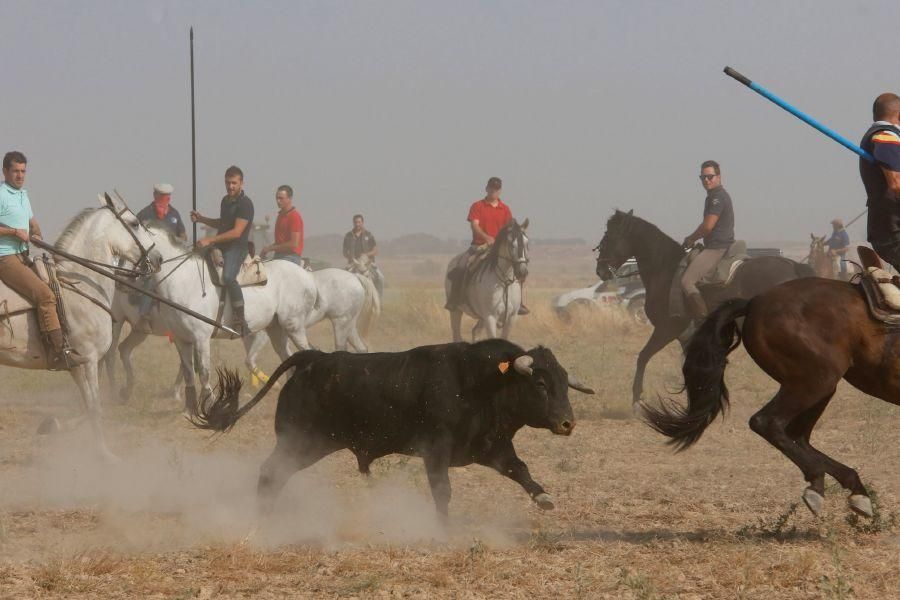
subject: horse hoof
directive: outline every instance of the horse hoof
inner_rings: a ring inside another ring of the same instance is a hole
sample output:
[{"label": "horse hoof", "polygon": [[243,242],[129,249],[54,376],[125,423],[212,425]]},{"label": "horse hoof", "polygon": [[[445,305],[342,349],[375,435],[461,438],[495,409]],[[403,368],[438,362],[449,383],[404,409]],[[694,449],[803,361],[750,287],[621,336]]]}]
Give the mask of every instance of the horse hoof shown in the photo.
[{"label": "horse hoof", "polygon": [[643,404],[640,400],[632,403],[632,411],[634,419],[643,419],[646,415]]},{"label": "horse hoof", "polygon": [[849,507],[856,513],[867,518],[871,518],[874,516],[872,504],[870,498],[867,496],[859,494],[853,494],[848,498]]},{"label": "horse hoof", "polygon": [[802,498],[807,507],[814,516],[819,516],[824,506],[824,497],[812,488],[806,488],[802,494]]},{"label": "horse hoof", "polygon": [[550,495],[546,493],[542,493],[534,497],[534,501],[537,505],[537,506],[543,510],[552,510],[556,507]]},{"label": "horse hoof", "polygon": [[36,432],[40,435],[47,435],[57,433],[62,429],[61,425],[58,419],[54,417],[46,417],[40,424]]}]

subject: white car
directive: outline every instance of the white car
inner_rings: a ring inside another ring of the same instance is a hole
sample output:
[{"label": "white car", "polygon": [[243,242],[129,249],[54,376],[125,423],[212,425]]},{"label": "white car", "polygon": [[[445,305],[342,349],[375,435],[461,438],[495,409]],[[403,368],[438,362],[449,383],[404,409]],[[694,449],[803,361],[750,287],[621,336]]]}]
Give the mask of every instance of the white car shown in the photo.
[{"label": "white car", "polygon": [[618,269],[615,277],[607,281],[599,281],[587,287],[570,291],[563,294],[554,299],[552,304],[558,315],[566,321],[572,317],[571,308],[577,306],[624,311],[637,322],[644,324],[649,322],[644,310],[645,290],[638,274],[637,263],[633,260],[629,260]]}]

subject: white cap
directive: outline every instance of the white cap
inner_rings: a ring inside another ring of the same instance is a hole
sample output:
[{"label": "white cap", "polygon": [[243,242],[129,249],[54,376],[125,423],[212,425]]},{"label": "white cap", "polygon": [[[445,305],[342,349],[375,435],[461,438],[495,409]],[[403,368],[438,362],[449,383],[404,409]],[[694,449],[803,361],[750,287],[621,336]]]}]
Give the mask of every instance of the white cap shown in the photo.
[{"label": "white cap", "polygon": [[159,183],[154,186],[154,192],[161,194],[171,194],[174,192],[174,188],[171,184],[165,183]]}]

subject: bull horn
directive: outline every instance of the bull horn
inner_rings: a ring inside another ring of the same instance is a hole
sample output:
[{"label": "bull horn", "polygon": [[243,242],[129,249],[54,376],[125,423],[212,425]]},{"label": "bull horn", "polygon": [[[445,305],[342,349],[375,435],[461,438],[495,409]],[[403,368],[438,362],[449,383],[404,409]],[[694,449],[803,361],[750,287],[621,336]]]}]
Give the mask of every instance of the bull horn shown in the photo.
[{"label": "bull horn", "polygon": [[568,377],[568,386],[571,388],[586,394],[593,395],[596,393],[592,388],[587,387],[576,379],[570,374]]},{"label": "bull horn", "polygon": [[521,374],[530,376],[533,374],[533,370],[531,366],[534,362],[534,358],[528,355],[523,355],[516,359],[513,363],[515,370]]}]

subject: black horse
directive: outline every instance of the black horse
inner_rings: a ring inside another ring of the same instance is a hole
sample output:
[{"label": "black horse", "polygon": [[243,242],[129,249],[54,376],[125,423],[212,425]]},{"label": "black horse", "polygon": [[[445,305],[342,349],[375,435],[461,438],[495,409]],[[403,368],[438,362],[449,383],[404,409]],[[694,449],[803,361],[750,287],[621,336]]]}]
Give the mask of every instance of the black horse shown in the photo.
[{"label": "black horse", "polygon": [[[636,410],[641,399],[645,369],[650,358],[686,331],[692,322],[688,316],[671,316],[670,311],[670,294],[676,272],[686,250],[654,225],[633,215],[633,210],[627,213],[617,210],[608,221],[606,232],[596,249],[598,253],[596,273],[601,279],[608,280],[625,261],[632,257],[636,259],[640,276],[646,290],[645,303],[646,314],[654,329],[649,339],[639,354],[633,385],[633,402]],[[727,286],[705,286],[700,289],[711,311],[727,300],[738,298],[749,299],[786,281],[815,275],[811,267],[780,257],[760,257],[747,260],[741,265]]]}]

